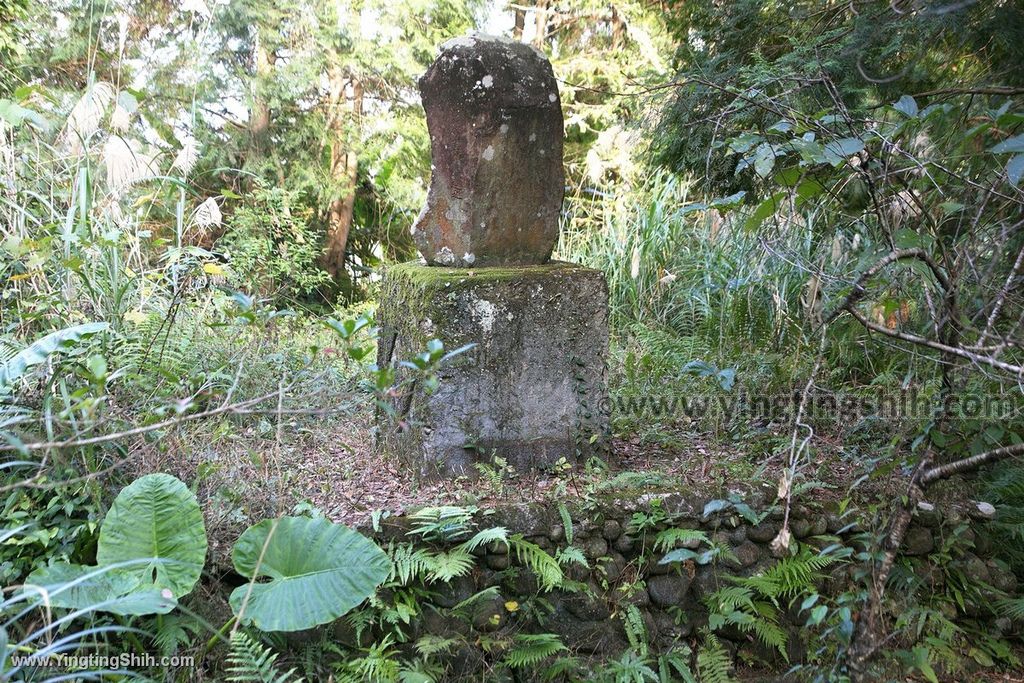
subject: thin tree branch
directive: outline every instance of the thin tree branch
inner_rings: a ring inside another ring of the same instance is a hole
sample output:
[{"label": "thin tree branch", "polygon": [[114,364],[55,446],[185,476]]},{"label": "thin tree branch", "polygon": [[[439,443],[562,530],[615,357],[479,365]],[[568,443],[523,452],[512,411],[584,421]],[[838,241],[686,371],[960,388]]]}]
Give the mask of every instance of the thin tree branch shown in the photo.
[{"label": "thin tree branch", "polygon": [[60,441],[37,442],[18,445],[0,445],[0,452],[25,451],[34,451],[87,446],[112,442],[131,437],[138,436],[186,422],[212,417],[217,415],[247,412],[246,409],[277,397],[280,390],[276,389],[272,392],[231,405],[222,405],[211,410],[190,414],[177,416],[173,418],[123,431],[111,433],[93,437]]},{"label": "thin tree branch", "polygon": [[949,463],[937,466],[929,469],[921,475],[919,482],[922,488],[938,480],[947,478],[955,474],[970,471],[987,464],[1018,455],[1024,455],[1024,442],[992,450]]},{"label": "thin tree branch", "polygon": [[959,347],[954,347],[913,334],[891,330],[884,326],[873,322],[869,320],[853,306],[849,306],[845,308],[865,327],[871,330],[890,337],[936,350],[997,368],[1015,375],[1024,375],[1024,367],[1007,363],[991,357],[971,352]]},{"label": "thin tree branch", "polygon": [[929,268],[943,289],[948,291],[951,286],[948,277],[925,250],[917,248],[894,250],[862,273],[855,283],[853,290],[840,305],[835,308],[825,320],[825,323],[831,322],[841,314],[843,310],[848,310],[866,295],[866,286],[867,282],[885,268],[893,263],[903,260],[915,259],[924,262]]}]

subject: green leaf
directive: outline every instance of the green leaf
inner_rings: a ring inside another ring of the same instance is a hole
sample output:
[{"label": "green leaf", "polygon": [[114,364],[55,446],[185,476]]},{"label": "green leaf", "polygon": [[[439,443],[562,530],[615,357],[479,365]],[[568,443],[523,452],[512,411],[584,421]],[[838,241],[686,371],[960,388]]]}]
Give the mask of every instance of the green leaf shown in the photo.
[{"label": "green leaf", "polygon": [[992,147],[990,151],[996,153],[1012,153],[1024,152],[1024,134],[1021,134],[1008,139]]},{"label": "green leaf", "polygon": [[74,326],[53,332],[32,343],[9,359],[0,368],[0,394],[5,393],[32,368],[45,362],[55,353],[70,349],[83,340],[109,327],[108,323],[96,322]]},{"label": "green leaf", "polygon": [[697,558],[698,554],[697,552],[684,548],[669,551],[659,562],[659,564],[669,564],[673,562],[681,562]]},{"label": "green leaf", "polygon": [[789,146],[800,155],[802,164],[815,164],[824,163],[828,160],[825,155],[822,146],[814,140],[813,133],[807,133],[801,138],[790,141]]},{"label": "green leaf", "polygon": [[746,132],[730,140],[728,145],[729,149],[732,153],[746,153],[756,145],[763,141],[762,137],[754,133]]},{"label": "green leaf", "polygon": [[753,159],[754,170],[756,174],[762,178],[767,178],[774,167],[775,161],[775,152],[771,145],[764,143],[758,147]]},{"label": "green leaf", "polygon": [[104,567],[90,567],[59,563],[33,571],[26,581],[26,594],[37,595],[39,600],[54,607],[78,610],[102,611],[125,615],[167,614],[178,604],[174,598],[163,595],[161,589],[141,585],[140,576],[122,570]]},{"label": "green leaf", "polygon": [[706,518],[715,513],[724,510],[731,506],[731,504],[728,500],[720,499],[716,499],[708,502],[704,507],[702,515]]},{"label": "green leaf", "polygon": [[807,623],[808,626],[814,626],[822,622],[826,615],[827,615],[828,609],[827,605],[819,605],[813,609]]},{"label": "green leaf", "polygon": [[982,666],[987,667],[991,667],[995,665],[995,662],[989,654],[978,648],[971,647],[968,653],[969,656]]},{"label": "green leaf", "polygon": [[1018,186],[1023,176],[1024,178],[1024,154],[1015,154],[1007,164],[1006,169],[1009,181],[1014,186]]},{"label": "green leaf", "polygon": [[810,178],[800,183],[796,188],[796,205],[801,206],[826,190],[825,186],[816,179]]},{"label": "green leaf", "polygon": [[126,90],[122,90],[118,95],[117,100],[117,104],[128,113],[132,114],[136,112],[138,108],[138,101],[135,95]]},{"label": "green leaf", "polygon": [[917,117],[919,109],[917,102],[911,95],[904,95],[896,102],[892,104],[893,108],[902,113],[908,117],[913,118]]},{"label": "green leaf", "polygon": [[[390,575],[391,563],[386,554],[371,540],[344,525],[332,523],[322,518],[285,517],[264,521],[247,529],[233,548],[233,560],[236,571],[253,582],[234,589],[229,601],[236,615],[264,631],[298,631],[333,621],[363,602]],[[268,582],[256,582],[259,577],[268,577]]]},{"label": "green leaf", "polygon": [[33,110],[29,109],[9,100],[0,99],[0,119],[9,123],[12,127],[17,128],[26,121],[41,130],[48,130],[49,126],[47,119],[37,112]]},{"label": "green leaf", "polygon": [[744,227],[749,232],[756,230],[760,225],[780,207],[787,193],[784,190],[773,195],[762,202],[758,206],[747,220]]},{"label": "green leaf", "polygon": [[930,658],[928,649],[924,647],[915,647],[912,652],[916,660],[915,665],[929,683],[939,683],[939,680],[930,662]]},{"label": "green leaf", "polygon": [[139,478],[119,493],[101,526],[97,549],[97,560],[100,565],[109,565],[146,559],[145,564],[126,568],[125,572],[138,576],[141,583],[169,590],[176,599],[189,593],[200,577],[206,556],[207,542],[202,513],[194,495],[183,482],[168,474],[156,473]]},{"label": "green leaf", "polygon": [[776,183],[785,187],[795,187],[802,177],[803,171],[800,167],[791,167],[782,170],[777,173],[774,179]]},{"label": "green leaf", "polygon": [[862,151],[865,147],[864,141],[858,138],[844,138],[826,143],[824,144],[824,153],[830,163],[837,165],[843,162],[849,157]]},{"label": "green leaf", "polygon": [[714,199],[710,202],[710,206],[721,209],[730,209],[741,205],[747,191],[741,190],[729,196]]}]

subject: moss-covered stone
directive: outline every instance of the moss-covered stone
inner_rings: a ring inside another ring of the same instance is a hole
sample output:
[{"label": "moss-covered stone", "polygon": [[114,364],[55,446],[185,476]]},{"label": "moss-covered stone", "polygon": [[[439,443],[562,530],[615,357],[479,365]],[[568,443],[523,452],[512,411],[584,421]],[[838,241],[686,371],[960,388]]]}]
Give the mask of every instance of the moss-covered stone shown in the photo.
[{"label": "moss-covered stone", "polygon": [[518,468],[552,464],[563,457],[571,462],[604,450],[606,443],[607,286],[601,272],[571,264],[557,263],[511,268],[450,269],[407,263],[392,267],[384,274],[378,318],[381,328],[378,361],[381,366],[393,366],[400,379],[405,371],[399,362],[421,351],[430,339],[439,338],[449,349],[475,343],[476,347],[441,368],[439,389],[433,395],[413,384],[392,401],[399,424],[381,424],[381,446],[424,474],[470,472],[473,463],[501,457]]}]

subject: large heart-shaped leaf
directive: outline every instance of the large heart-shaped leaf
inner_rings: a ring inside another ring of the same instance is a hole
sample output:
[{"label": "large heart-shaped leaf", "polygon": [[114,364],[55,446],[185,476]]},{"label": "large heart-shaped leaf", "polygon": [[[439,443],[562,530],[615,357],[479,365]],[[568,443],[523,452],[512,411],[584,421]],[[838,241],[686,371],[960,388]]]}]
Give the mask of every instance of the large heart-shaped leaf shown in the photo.
[{"label": "large heart-shaped leaf", "polygon": [[97,550],[97,560],[100,565],[131,564],[120,571],[138,576],[141,584],[148,584],[160,589],[169,589],[176,599],[189,593],[200,577],[206,556],[207,542],[202,514],[196,498],[183,482],[168,474],[156,473],[139,478],[119,493],[101,526]]},{"label": "large heart-shaped leaf", "polygon": [[27,578],[25,591],[50,606],[77,610],[102,611],[123,615],[167,614],[177,605],[176,600],[151,584],[143,585],[138,575],[107,567],[91,567],[59,563],[35,571]]},{"label": "large heart-shaped leaf", "polygon": [[[363,602],[389,575],[391,567],[390,559],[374,542],[348,527],[320,518],[285,517],[261,522],[245,531],[233,548],[233,560],[236,571],[253,582],[234,589],[229,601],[236,615],[264,631],[298,631],[333,621]],[[256,582],[259,577],[270,578],[268,582]]]}]

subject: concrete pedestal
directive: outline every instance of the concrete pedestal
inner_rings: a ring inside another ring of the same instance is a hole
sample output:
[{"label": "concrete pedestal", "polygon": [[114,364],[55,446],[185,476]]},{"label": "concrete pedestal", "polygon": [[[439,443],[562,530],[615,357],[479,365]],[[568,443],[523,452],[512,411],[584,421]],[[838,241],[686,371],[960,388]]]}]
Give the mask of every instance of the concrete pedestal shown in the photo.
[{"label": "concrete pedestal", "polygon": [[474,342],[473,349],[449,361],[439,371],[440,386],[431,393],[417,383],[403,388],[401,394],[390,399],[400,423],[383,415],[379,421],[379,446],[426,477],[474,474],[473,464],[501,457],[518,469],[549,466],[564,458],[571,463],[606,454],[608,429],[606,374],[608,338],[607,284],[602,272],[571,264],[555,262],[544,265],[502,268],[455,269],[409,263],[391,267],[384,275],[378,318],[380,329],[378,365],[394,367],[399,379],[411,372],[398,364],[424,350],[428,339],[441,339],[447,351]]}]

